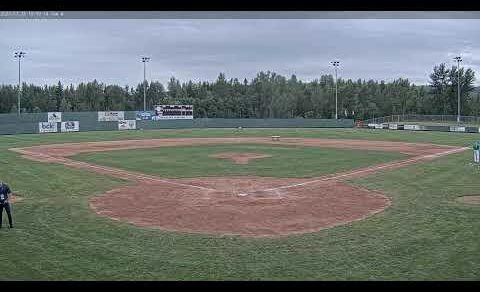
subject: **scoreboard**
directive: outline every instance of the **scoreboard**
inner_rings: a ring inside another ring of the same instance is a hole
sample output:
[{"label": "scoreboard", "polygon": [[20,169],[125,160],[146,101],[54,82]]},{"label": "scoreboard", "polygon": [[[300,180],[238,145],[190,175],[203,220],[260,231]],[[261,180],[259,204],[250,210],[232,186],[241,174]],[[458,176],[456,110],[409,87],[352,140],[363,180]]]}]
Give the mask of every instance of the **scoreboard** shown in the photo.
[{"label": "scoreboard", "polygon": [[154,116],[152,118],[153,120],[174,119],[193,119],[193,106],[191,105],[156,105],[155,108]]}]

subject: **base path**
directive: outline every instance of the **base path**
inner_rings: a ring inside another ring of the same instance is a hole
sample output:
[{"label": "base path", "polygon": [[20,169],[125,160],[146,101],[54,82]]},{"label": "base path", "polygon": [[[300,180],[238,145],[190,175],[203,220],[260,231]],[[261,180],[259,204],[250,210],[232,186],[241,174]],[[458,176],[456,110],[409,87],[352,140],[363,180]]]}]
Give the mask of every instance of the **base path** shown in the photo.
[{"label": "base path", "polygon": [[[136,182],[134,185],[118,188],[90,200],[90,206],[99,214],[115,220],[127,221],[138,226],[156,227],[163,230],[222,235],[261,236],[277,236],[312,232],[362,219],[382,211],[390,205],[390,200],[382,193],[347,184],[344,180],[407,166],[420,161],[430,160],[443,156],[464,151],[469,148],[426,144],[359,140],[284,138],[279,141],[273,141],[269,138],[193,138],[136,140],[58,144],[9,149],[29,159],[49,163],[59,163],[72,167],[109,175]],[[107,151],[127,149],[198,145],[218,145],[220,144],[264,144],[356,149],[399,152],[409,154],[409,158],[314,178],[303,179],[285,178],[271,178],[250,176],[244,177],[216,177],[169,179],[120,169],[71,160],[68,156],[86,152]]]}]

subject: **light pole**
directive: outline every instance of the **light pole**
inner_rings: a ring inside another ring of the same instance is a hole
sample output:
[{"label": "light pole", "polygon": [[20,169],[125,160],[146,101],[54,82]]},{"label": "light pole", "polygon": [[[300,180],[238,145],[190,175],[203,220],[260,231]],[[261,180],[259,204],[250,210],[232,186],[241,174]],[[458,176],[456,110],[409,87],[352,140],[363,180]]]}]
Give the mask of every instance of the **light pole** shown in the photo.
[{"label": "light pole", "polygon": [[460,86],[460,62],[462,62],[462,58],[459,56],[458,56],[453,59],[457,61],[457,81],[458,87],[457,91],[458,95],[458,104],[457,123],[460,123]]},{"label": "light pole", "polygon": [[335,119],[338,119],[338,95],[337,78],[337,69],[339,65],[339,61],[333,61],[330,63],[334,66],[335,70]]},{"label": "light pole", "polygon": [[150,58],[151,57],[143,57],[141,58],[143,63],[144,63],[144,113],[146,110],[146,63],[149,62]]},{"label": "light pole", "polygon": [[21,93],[21,73],[20,75],[21,69],[21,58],[24,58],[26,53],[22,51],[16,51],[14,55],[14,58],[18,58],[18,95],[17,99],[18,115],[20,115],[21,111],[20,103]]}]

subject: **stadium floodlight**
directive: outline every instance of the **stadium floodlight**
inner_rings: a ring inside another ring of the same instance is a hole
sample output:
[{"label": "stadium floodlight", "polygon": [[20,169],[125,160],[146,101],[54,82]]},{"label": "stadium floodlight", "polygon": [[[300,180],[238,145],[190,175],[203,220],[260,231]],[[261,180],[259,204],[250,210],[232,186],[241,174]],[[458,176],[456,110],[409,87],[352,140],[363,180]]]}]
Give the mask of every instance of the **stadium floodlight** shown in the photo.
[{"label": "stadium floodlight", "polygon": [[338,119],[338,95],[337,78],[337,69],[339,65],[340,62],[338,61],[333,61],[330,63],[334,66],[335,70],[335,119]]},{"label": "stadium floodlight", "polygon": [[457,123],[460,123],[460,117],[461,119],[460,112],[461,114],[460,107],[460,62],[462,62],[462,58],[459,56],[458,56],[453,59],[457,62],[457,81],[458,87],[457,91],[458,95],[458,103],[457,110],[458,108],[457,119]]},{"label": "stadium floodlight", "polygon": [[144,63],[144,113],[146,110],[146,63],[149,62],[150,58],[151,57],[143,57],[141,58],[143,63]]},{"label": "stadium floodlight", "polygon": [[20,103],[21,97],[21,58],[24,58],[26,53],[22,51],[16,51],[14,54],[14,58],[18,58],[18,95],[17,99],[18,115],[20,115],[21,111],[21,101]]}]

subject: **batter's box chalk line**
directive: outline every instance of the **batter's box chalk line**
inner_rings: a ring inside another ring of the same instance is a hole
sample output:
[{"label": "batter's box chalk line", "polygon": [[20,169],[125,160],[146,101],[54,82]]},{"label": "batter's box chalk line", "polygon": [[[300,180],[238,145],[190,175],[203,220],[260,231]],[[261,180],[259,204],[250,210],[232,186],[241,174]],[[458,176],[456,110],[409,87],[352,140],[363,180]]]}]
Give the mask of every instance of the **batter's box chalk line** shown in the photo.
[{"label": "batter's box chalk line", "polygon": [[260,200],[264,199],[267,200],[276,199],[280,199],[284,198],[283,194],[285,194],[280,190],[274,189],[272,190],[254,190],[247,193],[241,193],[237,195],[240,196],[250,196],[253,198]]},{"label": "batter's box chalk line", "polygon": [[262,192],[267,193],[272,196],[269,197],[271,198],[277,198],[279,199],[283,198],[281,189],[274,188],[273,189],[267,190],[258,191],[258,192]]},{"label": "batter's box chalk line", "polygon": [[248,196],[252,198],[259,199],[280,199],[284,197],[281,191],[279,190],[273,190],[269,191],[261,190],[253,190],[255,191],[243,192],[238,192],[234,193],[235,195],[239,197],[246,197]]}]

